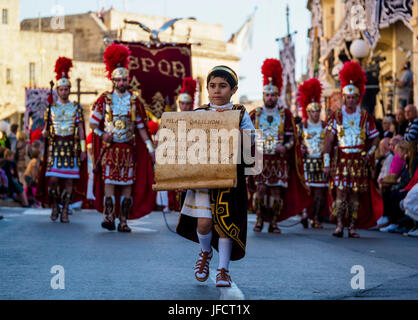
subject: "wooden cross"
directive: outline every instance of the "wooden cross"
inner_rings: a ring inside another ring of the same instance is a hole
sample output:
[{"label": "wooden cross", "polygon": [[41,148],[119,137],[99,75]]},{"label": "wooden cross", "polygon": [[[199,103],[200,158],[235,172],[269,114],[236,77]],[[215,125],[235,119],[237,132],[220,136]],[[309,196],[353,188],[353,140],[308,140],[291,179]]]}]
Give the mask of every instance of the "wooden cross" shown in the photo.
[{"label": "wooden cross", "polygon": [[74,92],[70,92],[70,94],[76,94],[77,96],[77,101],[78,105],[82,105],[80,103],[81,95],[86,94],[92,94],[97,95],[98,93],[97,91],[91,92],[87,92],[89,91],[83,92],[81,91],[81,87],[80,82],[81,84],[81,79],[79,78],[76,79],[77,83],[77,91]]}]

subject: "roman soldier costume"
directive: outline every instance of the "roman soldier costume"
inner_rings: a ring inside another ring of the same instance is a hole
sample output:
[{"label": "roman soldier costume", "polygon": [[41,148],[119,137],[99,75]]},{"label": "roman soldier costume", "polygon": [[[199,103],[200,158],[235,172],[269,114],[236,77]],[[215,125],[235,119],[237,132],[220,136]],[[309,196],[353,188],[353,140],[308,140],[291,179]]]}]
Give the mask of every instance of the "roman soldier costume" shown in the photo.
[{"label": "roman soldier costume", "polygon": [[[61,213],[61,222],[69,222],[68,217],[69,203],[84,200],[87,188],[87,158],[82,161],[80,159],[80,152],[86,152],[86,146],[83,113],[81,106],[74,102],[63,103],[59,100],[54,102],[51,95],[48,98],[49,105],[46,110],[44,118],[45,124],[44,132],[49,135],[45,140],[45,149],[38,180],[37,199],[43,203],[52,205],[51,219],[55,221]],[[60,57],[56,62],[55,68],[57,84],[57,89],[62,86],[71,87],[69,72],[72,66],[72,60],[65,57]],[[78,179],[72,193],[65,189],[64,185],[65,179]],[[51,187],[49,181],[51,177],[55,177],[59,179],[59,184],[55,187]],[[61,211],[60,204],[63,206]]]},{"label": "roman soldier costume", "polygon": [[[281,187],[285,190],[281,200],[275,199],[273,204],[270,209],[263,199],[255,199],[255,206],[257,217],[257,221],[254,231],[262,231],[263,221],[270,221],[269,232],[280,232],[276,225],[277,223],[301,212],[309,203],[308,190],[304,182],[303,167],[300,144],[299,139],[297,139],[297,130],[292,113],[285,106],[278,104],[272,108],[262,107],[257,108],[250,113],[250,115],[256,129],[263,129],[263,169],[261,174],[250,178],[250,186],[253,180],[255,185],[264,184],[269,189],[268,194],[270,193],[271,188]],[[280,61],[276,59],[266,59],[263,64],[262,69],[264,87],[262,91],[280,95],[282,84],[282,67]],[[275,149],[279,146],[285,146],[286,153],[278,153]],[[250,187],[254,192],[254,186]]]},{"label": "roman soldier costume", "polygon": [[[382,199],[372,178],[372,173],[374,166],[374,152],[376,148],[372,143],[373,139],[379,135],[373,117],[358,105],[354,113],[347,113],[345,104],[330,116],[327,129],[334,137],[331,154],[324,153],[324,167],[331,167],[331,179],[329,185],[333,197],[332,216],[337,220],[338,230],[333,235],[339,237],[343,237],[343,225],[349,225],[349,237],[360,237],[353,228],[369,228],[376,225],[376,222],[382,214],[383,205]],[[359,63],[350,61],[345,63],[340,75],[342,94],[358,95],[360,103],[365,91],[366,76]],[[337,198],[337,191],[349,195],[354,194],[359,199],[354,201],[347,201]]]},{"label": "roman soldier costume", "polygon": [[[312,191],[316,191],[319,187],[318,192],[310,192],[313,199],[313,207],[307,208],[307,215],[306,219],[310,218],[312,227],[317,228],[322,228],[320,221],[321,211],[323,216],[328,215],[328,210],[325,204],[326,197],[324,192],[328,186],[328,182],[323,170],[323,151],[326,128],[326,122],[319,119],[319,114],[321,111],[321,97],[322,89],[321,84],[318,79],[312,78],[300,85],[298,89],[299,94],[298,99],[299,104],[302,111],[302,121],[299,126],[299,136],[301,140],[302,150],[304,162],[304,170],[306,185],[310,187]],[[311,112],[318,112],[318,119],[313,119]],[[304,226],[307,227],[307,220]]]},{"label": "roman soldier costume", "polygon": [[194,104],[194,100],[196,91],[197,84],[196,80],[191,77],[185,77],[183,80],[182,84],[182,88],[179,95],[178,94],[177,102],[184,102]]},{"label": "roman soldier costume", "polygon": [[[109,230],[115,230],[114,217],[119,218],[118,232],[131,232],[126,220],[140,218],[151,212],[155,205],[155,193],[152,189],[153,179],[153,167],[149,152],[153,148],[151,140],[143,141],[139,133],[140,128],[145,128],[148,135],[147,118],[144,108],[140,104],[138,96],[134,92],[127,90],[123,93],[118,93],[115,88],[112,92],[104,92],[94,104],[90,123],[95,126],[93,137],[93,149],[95,162],[94,175],[94,184],[95,208],[106,216],[101,226]],[[128,48],[120,44],[113,44],[104,51],[104,60],[109,79],[125,78],[129,77],[128,65],[130,52]],[[133,199],[121,196],[119,187],[132,186]],[[104,197],[104,184],[115,185],[115,195]],[[107,143],[101,139],[105,132],[112,136],[112,143]]]}]

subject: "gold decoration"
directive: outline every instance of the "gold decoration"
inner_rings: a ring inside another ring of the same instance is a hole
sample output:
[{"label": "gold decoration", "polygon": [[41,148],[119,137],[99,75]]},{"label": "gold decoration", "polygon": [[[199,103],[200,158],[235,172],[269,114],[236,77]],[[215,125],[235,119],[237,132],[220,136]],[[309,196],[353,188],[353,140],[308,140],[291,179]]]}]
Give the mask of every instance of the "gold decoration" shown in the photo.
[{"label": "gold decoration", "polygon": [[125,129],[126,127],[126,125],[124,121],[120,119],[116,120],[114,124],[116,129],[121,130]]},{"label": "gold decoration", "polygon": [[357,183],[355,182],[354,181],[353,191],[356,192],[358,191]]},{"label": "gold decoration", "polygon": [[363,142],[366,138],[366,133],[364,128],[362,128],[360,134],[360,138]]},{"label": "gold decoration", "polygon": [[347,168],[348,167],[344,166],[343,173],[344,176],[347,176],[348,174]]},{"label": "gold decoration", "polygon": [[341,137],[341,138],[345,136],[344,128],[345,127],[341,126],[339,132],[339,137]]}]

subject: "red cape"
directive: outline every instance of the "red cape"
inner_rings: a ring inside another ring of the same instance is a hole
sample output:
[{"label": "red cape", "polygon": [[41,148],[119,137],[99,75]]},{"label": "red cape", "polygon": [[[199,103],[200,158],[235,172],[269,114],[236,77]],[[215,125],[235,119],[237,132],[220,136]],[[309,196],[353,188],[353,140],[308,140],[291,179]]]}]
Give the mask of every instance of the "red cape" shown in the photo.
[{"label": "red cape", "polygon": [[[50,199],[48,193],[49,183],[49,179],[46,175],[47,167],[47,159],[49,144],[49,140],[44,138],[44,154],[39,172],[38,178],[38,182],[36,192],[36,199],[44,204],[51,205]],[[76,179],[74,183],[74,195],[72,199],[72,203],[82,201],[86,198],[88,177],[88,170],[87,159],[81,162],[80,169],[80,179]],[[61,190],[64,188],[64,179],[60,179],[60,182],[59,182]],[[86,135],[84,120],[82,123],[83,129]]]},{"label": "red cape", "polygon": [[[312,202],[308,188],[305,183],[303,164],[302,157],[302,152],[297,130],[292,113],[289,110],[285,108],[285,117],[287,120],[284,126],[291,126],[294,138],[294,146],[289,151],[290,157],[288,161],[289,167],[288,187],[286,189],[284,200],[284,206],[279,216],[278,222],[285,220],[302,212],[303,209],[309,207]],[[253,110],[250,114],[251,119],[255,122],[256,110]],[[251,186],[250,189],[254,189]]]},{"label": "red cape", "polygon": [[286,117],[291,119],[294,136],[294,147],[289,151],[291,155],[289,162],[290,165],[289,170],[289,178],[284,201],[284,207],[279,217],[279,221],[285,220],[290,217],[298,214],[302,212],[302,210],[310,206],[312,201],[309,190],[305,183],[302,153],[300,142],[298,136],[297,128],[292,113],[287,109],[285,109]]},{"label": "red cape", "polygon": [[[151,189],[154,182],[154,175],[152,161],[145,144],[142,140],[137,130],[136,132],[136,147],[135,151],[136,173],[136,178],[132,188],[133,206],[128,219],[138,219],[152,212],[155,206],[156,196],[156,192]],[[95,198],[94,205],[97,211],[103,212],[104,190],[104,184],[102,178],[102,169],[100,165],[99,167],[95,168],[93,188]],[[94,160],[96,163],[102,149],[102,143],[99,137],[93,133],[93,144]],[[147,122],[147,116],[144,109],[140,104],[138,97],[136,100],[136,110],[143,120],[149,136]],[[98,105],[104,106],[108,94],[112,94],[112,92],[104,92],[94,104],[93,109]],[[120,193],[116,190],[115,199],[115,216],[118,217],[120,201]],[[104,131],[104,119],[99,124],[99,129]]]}]

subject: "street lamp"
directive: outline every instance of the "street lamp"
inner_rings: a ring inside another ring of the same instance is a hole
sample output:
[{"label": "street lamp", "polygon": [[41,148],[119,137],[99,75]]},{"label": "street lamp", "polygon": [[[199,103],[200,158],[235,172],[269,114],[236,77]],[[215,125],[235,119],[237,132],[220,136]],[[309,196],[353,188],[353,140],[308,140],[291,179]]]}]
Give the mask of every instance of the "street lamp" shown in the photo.
[{"label": "street lamp", "polygon": [[354,58],[356,58],[360,60],[367,57],[369,54],[370,49],[368,44],[365,40],[359,39],[355,39],[351,44],[350,48],[350,52]]}]

